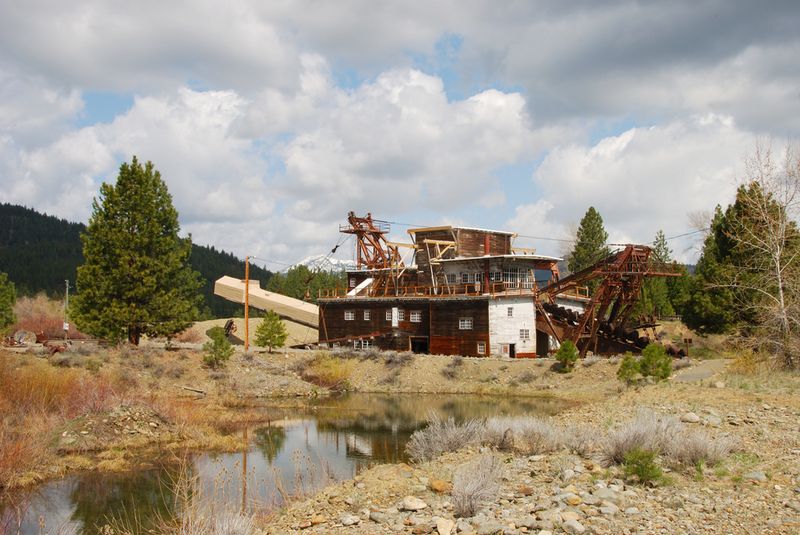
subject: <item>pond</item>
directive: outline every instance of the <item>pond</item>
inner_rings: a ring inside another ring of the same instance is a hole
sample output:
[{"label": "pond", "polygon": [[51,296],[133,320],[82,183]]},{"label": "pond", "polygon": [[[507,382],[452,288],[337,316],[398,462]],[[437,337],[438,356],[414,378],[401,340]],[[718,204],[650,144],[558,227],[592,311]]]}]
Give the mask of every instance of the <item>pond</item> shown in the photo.
[{"label": "pond", "polygon": [[392,395],[352,394],[339,397],[310,400],[299,406],[274,401],[263,406],[265,423],[232,431],[242,437],[243,450],[235,453],[195,453],[183,458],[175,456],[159,459],[156,467],[124,473],[80,473],[44,484],[0,505],[0,532],[25,534],[60,533],[97,534],[108,524],[128,529],[134,533],[146,533],[161,523],[172,521],[189,507],[212,506],[221,509],[266,511],[282,504],[291,497],[311,493],[328,483],[354,477],[358,472],[375,464],[407,461],[405,446],[412,433],[425,425],[427,414],[434,412],[443,417],[453,416],[457,420],[503,415],[553,414],[563,407],[563,402],[539,398],[516,398],[461,395]]}]

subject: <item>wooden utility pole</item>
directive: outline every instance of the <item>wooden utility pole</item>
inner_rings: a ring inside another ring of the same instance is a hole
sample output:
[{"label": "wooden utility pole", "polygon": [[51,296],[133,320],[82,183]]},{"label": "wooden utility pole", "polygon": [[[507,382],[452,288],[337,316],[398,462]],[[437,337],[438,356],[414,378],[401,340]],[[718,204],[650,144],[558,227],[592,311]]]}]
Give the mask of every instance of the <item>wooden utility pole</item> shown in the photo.
[{"label": "wooden utility pole", "polygon": [[65,280],[65,294],[64,317],[63,327],[64,333],[64,337],[66,343],[68,341],[69,323],[68,317],[69,297],[69,280]]},{"label": "wooden utility pole", "polygon": [[244,351],[247,352],[249,348],[249,260],[250,256],[246,256],[245,263],[245,285],[244,308],[244,319],[245,323],[244,340]]}]

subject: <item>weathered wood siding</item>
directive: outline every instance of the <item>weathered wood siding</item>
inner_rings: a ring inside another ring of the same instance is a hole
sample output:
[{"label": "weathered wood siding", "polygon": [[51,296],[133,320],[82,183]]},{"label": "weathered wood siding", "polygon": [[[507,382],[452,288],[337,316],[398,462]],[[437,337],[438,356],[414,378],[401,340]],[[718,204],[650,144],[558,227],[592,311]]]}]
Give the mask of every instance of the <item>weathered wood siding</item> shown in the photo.
[{"label": "weathered wood siding", "polygon": [[[489,350],[489,325],[487,300],[483,299],[443,299],[441,300],[431,300],[430,352],[434,354],[478,356],[478,342],[484,342],[487,355]],[[471,330],[459,330],[459,318],[471,317],[473,321],[473,326]]]},{"label": "weathered wood siding", "polygon": [[[405,350],[409,348],[409,336],[429,336],[429,306],[427,300],[391,299],[361,299],[319,300],[320,327],[319,332],[320,342],[333,341],[344,341],[373,336],[375,345],[384,349],[398,349]],[[404,320],[399,322],[397,328],[392,328],[392,322],[386,319],[387,310],[390,311],[394,306],[405,312]],[[422,320],[418,322],[410,322],[412,311],[420,311]],[[353,311],[353,320],[345,320],[345,311]],[[364,311],[369,311],[369,319],[364,319]]]},{"label": "weathered wood siding", "polygon": [[[488,255],[497,255],[510,254],[511,250],[511,236],[507,234],[503,234],[467,229],[457,229],[457,237],[459,252],[459,256],[468,257],[473,257]],[[488,254],[485,248],[485,238],[488,233],[489,239],[489,249]]]}]

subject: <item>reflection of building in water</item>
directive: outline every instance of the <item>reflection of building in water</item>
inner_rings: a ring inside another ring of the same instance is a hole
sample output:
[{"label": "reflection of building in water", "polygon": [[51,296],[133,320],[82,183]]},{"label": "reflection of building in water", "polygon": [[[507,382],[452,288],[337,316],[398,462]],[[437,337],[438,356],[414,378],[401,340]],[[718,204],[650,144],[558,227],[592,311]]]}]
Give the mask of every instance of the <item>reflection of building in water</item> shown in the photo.
[{"label": "reflection of building in water", "polygon": [[368,457],[372,457],[372,450],[371,443],[367,440],[354,434],[346,434],[345,438],[347,446],[348,453],[352,451],[358,454]]},{"label": "reflection of building in water", "polygon": [[405,445],[410,436],[411,432],[394,432],[390,429],[366,431],[339,430],[333,427],[320,427],[320,436],[332,441],[338,451],[344,450],[346,458],[356,461],[356,465],[382,463],[405,462],[407,458],[405,451]]}]

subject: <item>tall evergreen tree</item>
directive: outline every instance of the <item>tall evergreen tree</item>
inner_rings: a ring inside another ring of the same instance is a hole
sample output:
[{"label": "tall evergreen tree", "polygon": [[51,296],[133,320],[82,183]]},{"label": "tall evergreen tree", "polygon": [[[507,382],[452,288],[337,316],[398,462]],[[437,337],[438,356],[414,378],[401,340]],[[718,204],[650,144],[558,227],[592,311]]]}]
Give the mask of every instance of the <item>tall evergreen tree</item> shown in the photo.
[{"label": "tall evergreen tree", "polygon": [[77,279],[78,296],[75,301],[75,318],[81,329],[100,337],[118,341],[126,337],[130,343],[138,345],[141,335],[160,336],[170,335],[186,328],[198,313],[200,279],[188,264],[191,251],[191,238],[179,238],[178,215],[166,185],[150,161],[143,165],[134,157],[131,163],[122,163],[115,185],[104,183],[100,190],[100,198],[93,201],[93,212],[86,230],[82,235],[85,263],[78,268]]},{"label": "tall evergreen tree", "polygon": [[13,308],[16,300],[16,293],[14,284],[8,278],[6,273],[0,272],[0,331],[1,331],[16,321]]},{"label": "tall evergreen tree", "polygon": [[[643,283],[641,299],[637,303],[633,314],[640,315],[671,316],[675,314],[669,295],[669,280],[662,277],[647,277]],[[652,245],[650,260],[653,265],[670,263],[672,252],[668,245],[663,231],[659,230]]]},{"label": "tall evergreen tree", "polygon": [[604,228],[602,218],[594,207],[590,207],[582,219],[576,234],[576,241],[575,246],[572,252],[569,256],[568,265],[570,272],[574,273],[590,266],[610,254],[610,251],[606,244],[608,235]]}]

